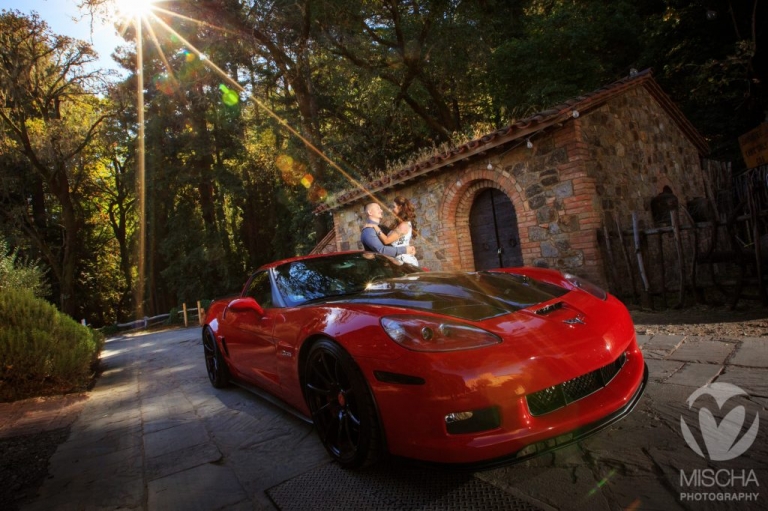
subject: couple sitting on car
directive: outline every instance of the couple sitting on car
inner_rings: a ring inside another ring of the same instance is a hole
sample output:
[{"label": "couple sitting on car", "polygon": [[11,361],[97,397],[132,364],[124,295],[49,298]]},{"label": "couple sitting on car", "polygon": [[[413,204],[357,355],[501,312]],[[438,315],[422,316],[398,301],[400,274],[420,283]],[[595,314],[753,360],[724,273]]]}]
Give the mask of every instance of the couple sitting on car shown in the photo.
[{"label": "couple sitting on car", "polygon": [[392,207],[395,218],[391,227],[387,228],[379,225],[383,214],[381,206],[375,202],[369,203],[365,208],[367,221],[362,230],[361,241],[366,251],[376,252],[395,257],[402,262],[418,266],[418,261],[415,256],[416,248],[410,245],[410,241],[415,235],[414,230],[416,222],[414,208],[410,201],[403,197],[397,196]]}]

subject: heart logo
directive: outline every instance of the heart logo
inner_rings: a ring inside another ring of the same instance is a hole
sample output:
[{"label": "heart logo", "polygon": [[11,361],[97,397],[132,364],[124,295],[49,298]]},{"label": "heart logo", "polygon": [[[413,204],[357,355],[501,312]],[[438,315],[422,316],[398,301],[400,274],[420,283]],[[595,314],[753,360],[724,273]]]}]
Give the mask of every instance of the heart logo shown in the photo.
[{"label": "heart logo", "polygon": [[[745,407],[740,405],[735,407],[718,423],[712,411],[703,407],[699,409],[699,426],[708,455],[705,455],[682,416],[680,420],[682,433],[689,447],[700,456],[715,461],[723,461],[733,459],[744,453],[752,444],[757,436],[759,425],[759,414],[755,413],[755,418],[747,432],[738,440],[739,435],[745,423],[746,413]],[[698,397],[708,394],[714,398],[720,410],[730,398],[741,395],[748,395],[745,391],[735,385],[719,382],[702,386],[689,396],[687,403],[690,410]]]}]

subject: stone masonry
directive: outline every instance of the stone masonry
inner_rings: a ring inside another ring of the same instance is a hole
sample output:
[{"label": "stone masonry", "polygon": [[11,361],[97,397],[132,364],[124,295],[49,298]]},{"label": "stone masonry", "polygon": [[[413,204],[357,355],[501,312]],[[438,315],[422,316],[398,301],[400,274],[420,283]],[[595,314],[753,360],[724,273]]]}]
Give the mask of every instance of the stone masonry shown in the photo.
[{"label": "stone masonry", "polygon": [[[607,283],[606,261],[597,234],[605,221],[615,228],[615,219],[619,220],[624,228],[630,228],[632,211],[637,212],[642,226],[652,226],[650,201],[666,184],[678,196],[681,204],[694,197],[704,196],[704,185],[699,159],[703,143],[690,133],[695,131],[663,94],[648,73],[634,83],[631,79],[610,92],[577,98],[564,109],[569,115],[555,122],[521,129],[519,136],[512,134],[506,142],[482,152],[482,138],[472,154],[451,160],[449,164],[438,164],[406,179],[396,179],[400,172],[366,187],[386,207],[399,194],[414,202],[418,216],[419,236],[413,240],[421,266],[433,270],[474,270],[469,214],[475,198],[487,188],[497,188],[512,201],[517,219],[524,265],[544,266],[569,271],[603,285]],[[371,200],[368,194],[360,193],[331,207],[336,237],[334,250],[360,250],[360,228],[364,220],[363,206]]]}]

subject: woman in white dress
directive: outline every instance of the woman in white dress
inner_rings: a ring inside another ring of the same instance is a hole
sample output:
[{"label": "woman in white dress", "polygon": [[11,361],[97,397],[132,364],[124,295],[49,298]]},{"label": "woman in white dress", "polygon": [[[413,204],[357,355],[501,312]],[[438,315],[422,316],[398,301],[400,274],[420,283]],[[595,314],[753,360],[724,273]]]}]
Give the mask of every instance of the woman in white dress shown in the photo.
[{"label": "woman in white dress", "polygon": [[[416,237],[416,221],[414,208],[411,202],[402,196],[395,197],[392,211],[395,215],[395,219],[391,228],[389,234],[379,233],[379,238],[385,245],[400,246],[409,246],[411,239]],[[418,266],[418,260],[414,255],[406,254],[397,255],[397,259],[402,262]]]}]

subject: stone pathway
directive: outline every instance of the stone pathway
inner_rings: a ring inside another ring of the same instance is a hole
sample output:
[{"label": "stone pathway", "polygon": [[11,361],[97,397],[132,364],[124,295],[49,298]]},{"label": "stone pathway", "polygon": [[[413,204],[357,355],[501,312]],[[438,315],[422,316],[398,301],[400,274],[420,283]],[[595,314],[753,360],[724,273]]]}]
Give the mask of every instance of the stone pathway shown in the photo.
[{"label": "stone pathway", "polygon": [[[114,508],[143,510],[190,509],[276,509],[265,491],[323,466],[330,461],[311,427],[241,389],[213,389],[206,378],[198,327],[108,340],[103,355],[105,369],[92,393],[0,404],[0,438],[71,426],[70,437],[51,458],[50,475],[29,510]],[[575,445],[516,466],[476,473],[474,477],[545,509],[582,510],[655,509],[768,509],[768,338],[724,338],[641,334],[638,338],[651,373],[647,390],[636,410],[621,422]],[[742,455],[728,461],[710,461],[693,452],[682,434],[681,420],[695,429],[698,445],[705,446],[699,429],[700,409],[687,406],[688,399],[700,386],[714,382],[738,385],[747,395],[732,397],[721,411],[713,399],[696,404],[710,409],[719,425],[730,411],[743,405],[743,415],[729,415],[729,422],[744,424],[741,435],[758,415],[763,417],[755,441]],[[726,495],[754,494],[754,500],[725,501]],[[707,470],[720,476],[714,483],[706,478]]]}]

